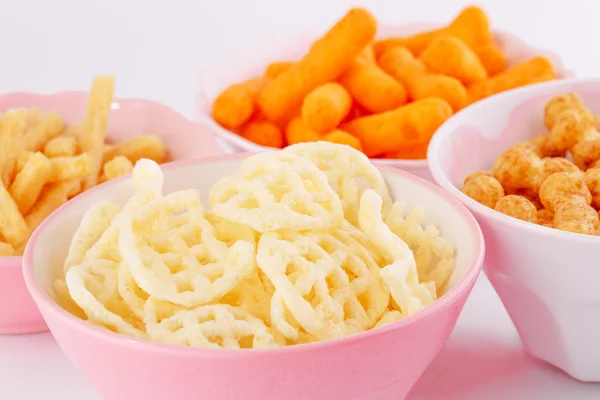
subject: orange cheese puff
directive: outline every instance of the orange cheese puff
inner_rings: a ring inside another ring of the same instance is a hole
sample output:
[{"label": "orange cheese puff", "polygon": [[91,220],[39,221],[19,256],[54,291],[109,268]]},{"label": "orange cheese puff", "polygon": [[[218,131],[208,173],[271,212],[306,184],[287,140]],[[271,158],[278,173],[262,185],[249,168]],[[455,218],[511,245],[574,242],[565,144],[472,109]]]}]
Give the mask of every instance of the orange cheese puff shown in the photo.
[{"label": "orange cheese puff", "polygon": [[411,103],[392,111],[359,118],[342,125],[341,128],[359,138],[363,146],[364,152],[369,157],[388,152],[397,151],[406,145],[427,142],[442,123],[452,115],[452,109],[446,101],[436,98],[429,98]]},{"label": "orange cheese puff", "polygon": [[344,144],[362,152],[363,151],[361,143],[359,139],[353,136],[348,133],[341,130],[337,129],[323,136],[321,140],[325,141],[338,144]]},{"label": "orange cheese puff", "polygon": [[233,129],[238,128],[248,121],[255,111],[255,100],[259,90],[267,80],[259,78],[249,80],[243,83],[235,84],[224,90],[213,102],[212,113],[214,120],[227,129]]},{"label": "orange cheese puff", "polygon": [[490,42],[482,46],[474,48],[473,50],[478,57],[481,63],[485,69],[488,76],[493,76],[505,70],[507,66],[507,61],[505,56],[502,50],[499,46],[492,42]]},{"label": "orange cheese puff", "polygon": [[447,34],[459,38],[468,46],[473,49],[486,45],[492,41],[492,33],[491,33],[489,20],[484,10],[476,6],[469,6],[462,10],[461,12],[448,27],[445,32]]},{"label": "orange cheese puff", "polygon": [[372,44],[370,44],[364,48],[362,52],[358,55],[357,59],[359,59],[362,61],[373,63],[377,63],[374,50]]},{"label": "orange cheese puff", "polygon": [[269,64],[266,68],[263,75],[269,79],[273,79],[275,78],[295,64],[294,62],[288,61],[281,61],[279,62],[274,62]]},{"label": "orange cheese puff", "polygon": [[525,221],[533,223],[537,222],[537,209],[533,203],[523,196],[515,195],[508,195],[503,197],[496,203],[495,210],[509,216]]},{"label": "orange cheese puff", "polygon": [[476,54],[462,41],[452,36],[442,35],[432,41],[420,57],[423,62],[430,71],[450,76],[458,79],[462,82],[467,85],[482,81],[487,78],[487,73]]},{"label": "orange cheese puff", "polygon": [[555,147],[551,140],[551,133],[546,133],[537,136],[530,140],[527,144],[533,151],[541,157],[565,157],[566,151],[567,150]]},{"label": "orange cheese puff", "polygon": [[260,92],[258,98],[258,104],[264,115],[273,122],[288,119],[289,115],[302,101],[307,94],[320,85],[337,79],[344,71],[350,67],[358,55],[374,38],[377,28],[375,18],[368,12],[360,7],[351,10],[322,37],[314,43],[306,55],[297,63],[268,83]]},{"label": "orange cheese puff", "polygon": [[553,226],[554,215],[551,211],[544,209],[539,209],[537,212],[537,219],[536,223],[540,225],[552,228]]},{"label": "orange cheese puff", "polygon": [[542,184],[539,190],[539,196],[542,203],[546,209],[553,211],[556,204],[560,199],[567,198],[576,198],[580,201],[589,205],[592,201],[592,195],[585,183],[582,177],[573,175],[566,172],[559,172],[548,177]]},{"label": "orange cheese puff", "polygon": [[297,143],[308,142],[315,142],[321,140],[321,136],[309,128],[303,121],[302,117],[296,117],[289,122],[286,128],[285,133],[286,140],[289,146]]},{"label": "orange cheese puff", "polygon": [[425,142],[419,144],[411,145],[407,145],[394,152],[386,153],[383,154],[383,158],[392,159],[417,160],[425,159],[427,156],[427,150],[429,142]]},{"label": "orange cheese puff", "polygon": [[570,197],[562,198],[556,203],[553,224],[555,228],[566,231],[583,234],[593,235],[597,235],[600,225],[599,215],[591,206],[583,202]]},{"label": "orange cheese puff", "polygon": [[355,119],[365,116],[370,114],[367,111],[359,105],[357,104],[353,104],[350,110],[342,122],[348,122]]},{"label": "orange cheese puff", "polygon": [[508,147],[496,160],[492,170],[493,175],[502,185],[506,189],[526,189],[531,188],[535,190],[539,187],[543,171],[544,164],[540,157],[527,147],[519,145]]},{"label": "orange cheese puff", "polygon": [[337,83],[327,83],[318,87],[308,94],[303,101],[301,114],[304,122],[309,128],[318,133],[322,134],[330,131],[336,128],[349,112],[352,105],[352,99],[346,89],[341,85]]},{"label": "orange cheese puff", "polygon": [[378,113],[388,111],[399,107],[406,103],[407,95],[403,85],[386,73],[375,63],[367,62],[357,59],[347,71],[340,77],[339,81],[348,91],[356,102],[372,113]]},{"label": "orange cheese puff", "polygon": [[540,56],[528,60],[520,63],[486,80],[474,84],[469,87],[469,103],[472,103],[483,98],[511,89],[531,84],[555,79],[556,75],[554,68],[548,59]]},{"label": "orange cheese puff", "polygon": [[600,168],[591,168],[586,171],[584,175],[584,181],[589,189],[592,196],[592,204],[596,209],[600,209]]},{"label": "orange cheese puff", "polygon": [[388,51],[397,47],[405,47],[413,54],[420,55],[424,49],[428,46],[431,41],[444,32],[444,28],[419,33],[408,37],[393,37],[380,40],[374,42],[373,46],[376,57],[379,58]]},{"label": "orange cheese puff", "polygon": [[480,203],[490,208],[494,208],[500,199],[504,197],[505,193],[503,188],[499,181],[494,178],[495,177],[484,175],[480,175],[467,180],[464,184],[462,190],[465,194]]},{"label": "orange cheese puff", "polygon": [[275,123],[262,119],[254,119],[242,127],[241,136],[257,144],[264,146],[276,148],[284,148],[284,138],[281,130]]},{"label": "orange cheese puff", "polygon": [[544,110],[544,122],[548,130],[552,130],[557,121],[558,117],[565,111],[570,109],[579,110],[583,114],[580,116],[594,121],[594,116],[585,107],[583,101],[580,95],[576,93],[568,93],[563,95],[559,95],[552,98],[546,103]]},{"label": "orange cheese puff", "polygon": [[408,88],[413,81],[418,77],[421,77],[427,74],[427,70],[425,66],[420,60],[416,59],[408,49],[404,47],[396,47],[384,53],[379,60],[379,65],[381,69]]}]

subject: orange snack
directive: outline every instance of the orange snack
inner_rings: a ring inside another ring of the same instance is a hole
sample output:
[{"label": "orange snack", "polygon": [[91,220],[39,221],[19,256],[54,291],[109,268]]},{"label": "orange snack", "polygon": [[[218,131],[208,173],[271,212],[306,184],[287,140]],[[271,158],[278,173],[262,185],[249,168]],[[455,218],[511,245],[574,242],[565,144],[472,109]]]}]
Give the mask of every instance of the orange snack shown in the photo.
[{"label": "orange snack", "polygon": [[306,55],[297,63],[282,73],[266,85],[259,94],[258,99],[259,106],[265,116],[272,121],[286,120],[295,108],[299,106],[305,96],[318,86],[336,79],[352,64],[357,56],[373,39],[377,30],[375,18],[364,9],[356,8],[351,10],[322,37],[314,43]]},{"label": "orange snack", "polygon": [[590,192],[592,196],[592,204],[596,209],[600,209],[600,168],[591,168],[586,171],[584,175],[584,181]]},{"label": "orange snack", "polygon": [[377,64],[359,59],[357,59],[347,71],[340,77],[339,81],[349,92],[356,102],[372,113],[379,113],[391,110],[406,104],[407,94],[402,84],[383,71]]},{"label": "orange snack", "polygon": [[537,193],[534,189],[530,188],[521,188],[517,189],[509,189],[505,190],[506,195],[517,195],[525,198],[531,202],[537,209],[543,209],[544,207],[539,198]]},{"label": "orange snack", "polygon": [[397,151],[407,145],[427,142],[442,123],[452,115],[452,109],[446,101],[436,98],[419,100],[392,111],[359,118],[342,125],[341,129],[350,133],[359,138],[363,146],[365,154],[370,157],[383,153]]},{"label": "orange snack", "polygon": [[541,157],[565,157],[567,151],[561,148],[557,148],[551,141],[551,133],[546,133],[537,136],[532,139],[527,143],[530,148],[537,154]]},{"label": "orange snack", "polygon": [[480,176],[473,177],[465,181],[462,190],[465,194],[478,202],[491,208],[494,208],[500,199],[504,197],[505,193],[501,184],[494,177],[485,175],[478,175]]},{"label": "orange snack", "polygon": [[580,95],[576,93],[567,93],[569,94],[559,95],[552,98],[546,103],[544,110],[544,122],[548,130],[552,130],[555,125],[560,114],[567,110],[573,109],[580,110],[585,114],[582,117],[593,119],[593,115],[585,108],[583,101]]},{"label": "orange snack", "polygon": [[487,72],[477,56],[464,42],[452,36],[442,35],[433,40],[423,53],[420,58],[430,71],[453,77],[468,85],[482,81],[487,78]]},{"label": "orange snack", "polygon": [[357,58],[365,62],[373,63],[376,64],[377,62],[375,55],[375,53],[372,45],[370,43],[369,45],[365,47],[361,53],[359,54]]},{"label": "orange snack", "polygon": [[560,172],[552,175],[547,178],[540,187],[539,194],[540,199],[545,208],[551,211],[555,211],[554,208],[558,201],[565,198],[574,199],[588,205],[592,202],[592,194],[584,182],[583,178],[566,172]]},{"label": "orange snack", "polygon": [[404,146],[400,149],[394,152],[386,153],[383,154],[383,158],[390,159],[418,160],[425,159],[427,156],[428,142],[412,145],[408,145]]},{"label": "orange snack", "polygon": [[539,187],[543,171],[544,164],[538,155],[528,148],[524,146],[517,145],[510,147],[501,154],[496,161],[492,170],[493,175],[502,185],[506,189],[527,189],[531,188],[535,190]]},{"label": "orange snack", "polygon": [[593,129],[587,130],[582,140],[580,141],[571,148],[571,152],[573,157],[574,162],[578,167],[584,171],[588,169],[600,159],[600,133],[594,127]]},{"label": "orange snack", "polygon": [[586,116],[586,112],[578,108],[570,108],[564,110],[554,117],[552,127],[549,138],[550,143],[557,149],[562,150],[569,150],[587,136],[589,138],[594,137],[597,132],[595,128],[593,120]]},{"label": "orange snack", "polygon": [[296,117],[289,122],[286,128],[285,133],[286,140],[289,146],[297,143],[308,142],[312,142],[319,141],[322,137],[305,125],[301,117]]},{"label": "orange snack", "polygon": [[559,200],[555,205],[555,211],[553,224],[555,228],[576,233],[592,235],[597,235],[599,230],[600,225],[599,216],[596,210],[584,202],[568,197]]},{"label": "orange snack", "polygon": [[553,228],[553,225],[554,215],[551,211],[544,209],[539,209],[537,212],[537,219],[536,223],[540,225],[548,227]]},{"label": "orange snack", "polygon": [[323,134],[336,128],[349,112],[352,105],[352,99],[346,89],[341,85],[337,83],[327,83],[316,88],[306,96],[302,104],[302,110],[301,112],[304,123],[315,132]]},{"label": "orange snack", "polygon": [[419,56],[431,41],[444,32],[444,28],[423,32],[407,37],[402,38],[398,37],[392,37],[379,40],[374,42],[373,46],[376,57],[378,58],[387,52],[397,47],[405,47],[413,54]]},{"label": "orange snack", "polygon": [[227,129],[234,129],[240,127],[249,120],[256,110],[255,103],[257,94],[267,80],[261,78],[251,79],[243,83],[235,84],[224,90],[213,102],[212,113],[214,120]]},{"label": "orange snack", "polygon": [[547,58],[539,56],[520,63],[486,80],[474,84],[469,87],[469,103],[472,103],[483,98],[511,89],[531,84],[555,79],[556,75],[554,68]]},{"label": "orange snack", "polygon": [[517,195],[508,195],[501,198],[495,205],[495,210],[504,214],[527,222],[536,223],[538,216],[537,210],[534,204],[525,197]]},{"label": "orange snack", "polygon": [[577,176],[582,174],[581,170],[575,165],[571,162],[565,158],[559,157],[551,157],[543,159],[543,174],[540,183],[542,183],[546,178],[555,173],[562,172],[566,172]]},{"label": "orange snack", "polygon": [[493,174],[490,172],[492,171],[478,171],[470,174],[464,179],[463,184],[465,184],[469,181],[480,176],[484,176],[493,177]]},{"label": "orange snack", "polygon": [[341,130],[335,130],[323,136],[321,140],[339,144],[344,144],[362,152],[363,151],[362,146],[359,139],[353,136],[348,133]]},{"label": "orange snack", "polygon": [[264,71],[264,75],[266,78],[273,79],[275,78],[295,64],[295,62],[287,61],[281,61],[279,62],[274,62],[269,64]]},{"label": "orange snack", "polygon": [[502,50],[499,46],[492,42],[486,44],[479,47],[475,47],[473,50],[478,57],[481,63],[485,69],[488,76],[493,76],[505,70],[507,66],[507,61],[505,56]]},{"label": "orange snack", "polygon": [[284,138],[281,130],[275,123],[262,119],[254,119],[242,127],[241,136],[257,144],[264,146],[278,148],[284,148]]},{"label": "orange snack", "polygon": [[407,88],[409,93],[409,97],[414,100],[419,100],[432,97],[440,98],[448,102],[454,111],[458,111],[466,104],[467,94],[466,88],[462,85],[460,81],[452,77],[441,75],[428,74],[425,65],[419,60],[413,57],[411,53],[405,48],[401,47],[397,47],[387,52],[381,57],[380,62],[381,68],[393,77],[404,84]]}]

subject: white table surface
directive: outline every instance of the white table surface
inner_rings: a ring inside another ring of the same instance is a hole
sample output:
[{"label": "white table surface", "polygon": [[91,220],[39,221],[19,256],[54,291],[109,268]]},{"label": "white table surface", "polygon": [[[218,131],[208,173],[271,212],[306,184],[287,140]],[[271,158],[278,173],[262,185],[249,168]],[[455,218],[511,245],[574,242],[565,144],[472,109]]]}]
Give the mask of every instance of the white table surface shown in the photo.
[{"label": "white table surface", "polygon": [[[211,0],[101,0],[19,0],[0,2],[0,92],[29,91],[48,93],[65,90],[86,90],[94,75],[109,72],[117,74],[118,96],[150,98],[168,104],[189,117],[193,117],[193,101],[202,72],[232,58],[238,49],[266,45],[271,41],[307,28],[324,29],[351,5],[366,5],[382,21],[396,23],[415,21],[447,21],[469,2],[464,1],[320,0]],[[600,399],[600,384],[584,384],[576,382],[554,368],[534,360],[525,354],[513,325],[488,281],[483,275],[476,285],[450,341],[419,382],[410,396],[411,400],[472,399],[499,400]],[[600,0],[529,0],[516,3],[502,0],[480,1],[489,13],[494,26],[517,34],[533,45],[554,50],[577,75],[589,77],[600,71],[600,58],[597,48],[597,24]],[[0,336],[0,400],[45,399],[79,400],[100,398],[93,388],[63,355],[50,334],[25,336]]]}]

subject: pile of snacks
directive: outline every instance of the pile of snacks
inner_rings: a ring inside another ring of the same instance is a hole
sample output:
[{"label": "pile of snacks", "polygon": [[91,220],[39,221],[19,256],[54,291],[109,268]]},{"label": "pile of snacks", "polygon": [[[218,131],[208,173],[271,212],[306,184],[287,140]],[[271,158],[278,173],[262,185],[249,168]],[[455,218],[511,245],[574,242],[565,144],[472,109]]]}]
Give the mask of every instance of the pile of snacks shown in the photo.
[{"label": "pile of snacks", "polygon": [[538,136],[527,142],[511,146],[497,159],[491,172],[478,172],[470,175],[464,180],[463,192],[477,201],[507,215],[529,222],[566,231],[591,235],[600,235],[600,133],[597,128],[598,119],[584,105],[580,96],[574,92],[552,98],[545,106],[544,122],[549,132]]},{"label": "pile of snacks", "polygon": [[263,75],[228,87],[213,102],[212,114],[215,121],[225,128],[259,145],[280,148],[302,142],[326,141],[350,145],[370,157],[405,159],[424,159],[430,139],[440,125],[454,113],[473,102],[502,91],[534,83],[555,79],[556,75],[552,64],[545,57],[536,57],[509,67],[502,51],[493,41],[487,16],[479,7],[466,7],[448,26],[407,37],[375,40],[377,24],[373,16],[363,9],[352,9],[322,37],[316,41],[301,60],[275,62],[267,66]]},{"label": "pile of snacks", "polygon": [[94,80],[91,90],[84,123],[67,127],[58,113],[52,110],[44,114],[38,109],[10,109],[0,114],[0,256],[17,256],[22,254],[29,236],[47,216],[69,199],[99,183],[131,172],[136,161],[142,158],[150,158],[158,162],[166,161],[166,151],[159,138],[149,135],[140,136],[128,142],[114,145],[104,143],[114,88],[114,76],[99,76]]},{"label": "pile of snacks", "polygon": [[204,347],[243,348],[274,347],[334,339],[385,325],[412,314],[431,304],[442,294],[455,265],[454,247],[435,227],[423,224],[423,209],[417,206],[406,216],[403,204],[393,201],[382,176],[363,154],[344,145],[319,142],[291,146],[284,151],[255,154],[243,162],[239,171],[218,181],[209,192],[210,211],[202,207],[199,190],[189,189],[162,195],[163,175],[158,165],[150,160],[139,160],[133,171],[134,196],[123,206],[103,201],[88,210],[73,238],[64,265],[65,277],[54,284],[57,302],[71,313],[96,325],[126,335],[170,344]]}]

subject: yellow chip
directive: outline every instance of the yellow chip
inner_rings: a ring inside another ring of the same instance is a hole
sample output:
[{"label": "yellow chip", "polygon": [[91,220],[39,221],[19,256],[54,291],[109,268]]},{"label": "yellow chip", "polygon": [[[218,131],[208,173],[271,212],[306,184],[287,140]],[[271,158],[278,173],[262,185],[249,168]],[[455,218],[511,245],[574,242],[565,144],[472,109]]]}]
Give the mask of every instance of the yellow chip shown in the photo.
[{"label": "yellow chip", "polygon": [[80,180],[84,179],[93,173],[93,162],[92,157],[85,153],[77,156],[59,157],[50,158],[50,161],[52,169],[51,178],[51,182],[61,182],[75,180]]},{"label": "yellow chip", "polygon": [[75,137],[71,136],[59,136],[52,139],[46,143],[43,149],[43,153],[48,157],[69,157],[77,155],[77,142]]},{"label": "yellow chip", "polygon": [[119,156],[122,156],[134,163],[143,158],[152,160],[158,163],[162,163],[166,161],[166,150],[164,145],[159,137],[152,135],[140,135],[127,142],[110,146],[106,146],[104,149],[103,158],[104,164]]}]

